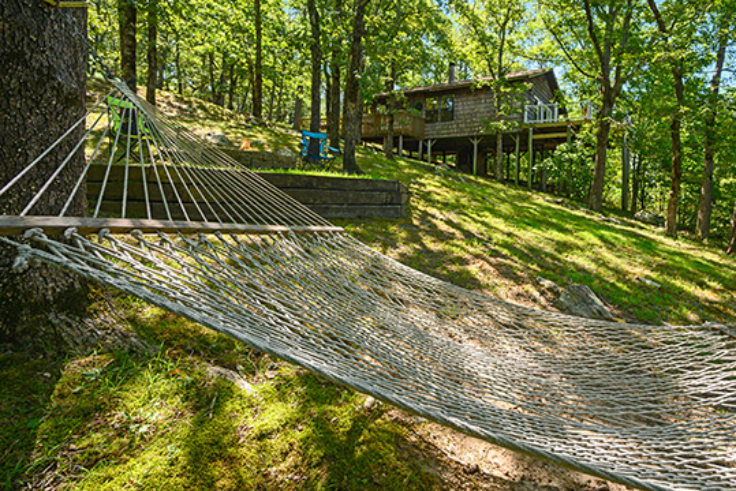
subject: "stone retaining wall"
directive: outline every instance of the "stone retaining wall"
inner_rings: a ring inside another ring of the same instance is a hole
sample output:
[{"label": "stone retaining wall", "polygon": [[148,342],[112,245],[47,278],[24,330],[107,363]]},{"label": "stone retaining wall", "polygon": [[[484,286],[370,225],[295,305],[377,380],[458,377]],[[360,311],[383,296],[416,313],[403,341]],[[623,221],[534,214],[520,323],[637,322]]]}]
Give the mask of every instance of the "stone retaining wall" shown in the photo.
[{"label": "stone retaining wall", "polygon": [[[399,218],[404,216],[409,202],[409,192],[405,185],[396,181],[259,172],[262,178],[325,218]],[[168,182],[165,171],[154,172],[153,167],[147,166],[146,179],[147,185],[143,185],[142,173],[139,165],[130,165],[127,173],[124,165],[114,165],[108,175],[106,166],[92,165],[87,178],[87,194],[91,207],[96,204],[103,181],[107,179],[106,191],[100,210],[104,213],[114,213],[121,210],[123,194],[127,196],[126,204],[127,218],[141,218],[146,216],[146,195],[150,203],[151,211],[155,217],[167,216],[161,192],[165,195],[167,202],[172,203],[181,198],[188,213],[197,215],[196,202],[201,202],[197,190],[186,190],[181,183],[180,176],[172,175],[173,183]],[[189,174],[194,177],[203,172],[214,172],[190,167]],[[176,206],[172,208],[173,219],[183,219]],[[201,183],[212,179],[204,174],[196,179]],[[228,182],[231,178],[219,179],[214,182]],[[158,178],[162,178],[162,185],[157,184]],[[214,171],[226,173],[238,171]],[[128,185],[124,184],[127,175]]]},{"label": "stone retaining wall", "polygon": [[399,181],[301,175],[295,174],[283,174],[260,172],[260,176],[292,197],[325,218],[400,218],[405,215],[409,201],[409,192],[407,187]]}]

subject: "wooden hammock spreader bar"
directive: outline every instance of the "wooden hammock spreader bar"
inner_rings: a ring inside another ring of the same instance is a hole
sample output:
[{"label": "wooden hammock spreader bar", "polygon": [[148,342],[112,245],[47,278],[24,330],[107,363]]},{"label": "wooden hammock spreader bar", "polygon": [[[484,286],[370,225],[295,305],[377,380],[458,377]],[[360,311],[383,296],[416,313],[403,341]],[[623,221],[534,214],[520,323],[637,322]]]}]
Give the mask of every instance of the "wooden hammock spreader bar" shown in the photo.
[{"label": "wooden hammock spreader bar", "polygon": [[137,229],[144,233],[153,233],[158,232],[173,233],[180,232],[185,234],[198,232],[207,233],[267,234],[293,232],[299,234],[343,232],[343,228],[334,226],[296,226],[274,225],[259,225],[227,223],[155,220],[141,219],[97,218],[30,216],[20,217],[16,216],[0,215],[0,236],[22,235],[25,230],[35,228],[41,228],[46,235],[62,235],[68,228],[76,228],[81,235],[86,235],[98,232],[102,229],[107,229],[113,234],[126,233]]}]

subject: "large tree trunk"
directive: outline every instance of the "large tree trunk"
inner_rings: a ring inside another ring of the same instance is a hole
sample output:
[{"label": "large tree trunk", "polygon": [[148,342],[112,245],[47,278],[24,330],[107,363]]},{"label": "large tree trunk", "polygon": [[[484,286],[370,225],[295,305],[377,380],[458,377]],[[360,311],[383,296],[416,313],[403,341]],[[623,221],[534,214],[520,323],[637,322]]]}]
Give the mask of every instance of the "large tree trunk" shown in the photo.
[{"label": "large tree trunk", "polygon": [[135,94],[137,82],[136,53],[137,47],[136,35],[137,15],[136,0],[119,0],[119,18],[121,77]]},{"label": "large tree trunk", "polygon": [[[4,0],[0,5],[0,67],[0,145],[0,185],[6,183],[41,153],[85,113],[85,83],[86,47],[73,31],[86,32],[86,10],[73,8],[55,9],[35,0]],[[34,265],[22,273],[11,270],[16,249],[3,244],[0,249],[0,339],[28,349],[59,351],[74,348],[85,349],[105,341],[107,334],[100,324],[86,315],[93,287],[77,275],[47,265]],[[84,126],[76,130],[0,200],[0,215],[17,215],[23,206],[52,174],[83,136]],[[55,215],[73,188],[85,164],[83,147],[74,156],[49,190],[30,212],[35,215]],[[82,217],[86,209],[86,190],[81,186],[68,212]]]},{"label": "large tree trunk", "polygon": [[356,163],[356,149],[361,137],[361,128],[362,106],[360,83],[360,74],[362,66],[362,41],[365,34],[365,21],[364,16],[366,7],[370,0],[355,0],[355,16],[353,30],[353,37],[351,45],[349,67],[346,79],[344,111],[344,130],[345,148],[343,162],[343,171],[348,174],[360,174],[364,173]]},{"label": "large tree trunk", "polygon": [[253,109],[252,114],[257,118],[262,118],[263,106],[262,88],[263,80],[262,53],[262,16],[260,0],[254,0],[254,18],[256,39],[255,62],[255,68],[253,88]]},{"label": "large tree trunk", "polygon": [[[722,73],[725,61],[726,50],[729,39],[727,30],[723,29],[719,37],[715,70],[711,79],[710,90],[706,110],[704,148],[704,164],[699,207],[696,228],[698,239],[705,240],[710,237],[710,227],[712,208],[713,177],[715,150],[715,132],[718,98]],[[725,25],[730,24],[731,13],[726,16]]]},{"label": "large tree trunk", "polygon": [[156,90],[158,81],[157,74],[158,70],[157,53],[158,13],[158,4],[157,0],[149,0],[147,21],[148,25],[147,69],[147,84],[146,99],[150,104],[156,105]]}]

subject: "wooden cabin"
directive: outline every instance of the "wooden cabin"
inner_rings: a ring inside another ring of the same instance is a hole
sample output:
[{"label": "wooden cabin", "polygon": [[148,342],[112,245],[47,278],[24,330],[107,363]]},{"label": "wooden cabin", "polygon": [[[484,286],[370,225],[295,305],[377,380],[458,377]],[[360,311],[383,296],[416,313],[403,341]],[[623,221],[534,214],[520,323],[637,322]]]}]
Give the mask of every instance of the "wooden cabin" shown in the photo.
[{"label": "wooden cabin", "polygon": [[[554,72],[548,69],[529,70],[508,75],[507,80],[512,84],[519,84],[519,96],[510,114],[497,114],[489,78],[455,81],[454,66],[450,65],[449,82],[430,86],[405,89],[399,98],[401,107],[394,115],[394,151],[429,161],[451,161],[458,169],[480,175],[492,172],[497,143],[497,135],[488,129],[488,122],[502,120],[515,122],[510,129],[503,133],[501,145],[505,161],[506,179],[531,182],[530,176],[518,176],[522,153],[527,162],[535,162],[571,138],[583,123],[591,119],[591,106],[587,103],[568,108],[558,103],[556,99],[559,89]],[[363,115],[362,139],[366,141],[387,144],[388,118],[386,107],[389,93],[376,95],[372,108]],[[511,169],[514,156],[516,164],[516,173]]]}]

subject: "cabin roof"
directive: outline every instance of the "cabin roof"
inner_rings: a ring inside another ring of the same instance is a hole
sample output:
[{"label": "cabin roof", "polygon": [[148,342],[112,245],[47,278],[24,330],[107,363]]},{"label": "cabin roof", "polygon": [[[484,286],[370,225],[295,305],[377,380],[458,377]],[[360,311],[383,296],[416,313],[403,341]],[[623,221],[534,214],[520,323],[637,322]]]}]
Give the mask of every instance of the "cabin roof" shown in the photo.
[{"label": "cabin roof", "polygon": [[[494,80],[494,76],[481,78],[457,81],[450,83],[449,82],[427,86],[405,89],[402,92],[406,95],[414,95],[436,93],[455,91],[459,89],[469,88],[477,84]],[[553,93],[559,90],[559,88],[553,69],[534,69],[507,74],[506,78],[513,81],[518,81],[533,78],[540,76],[546,76],[551,89]],[[375,96],[378,99],[387,98],[388,92],[380,93]]]}]

